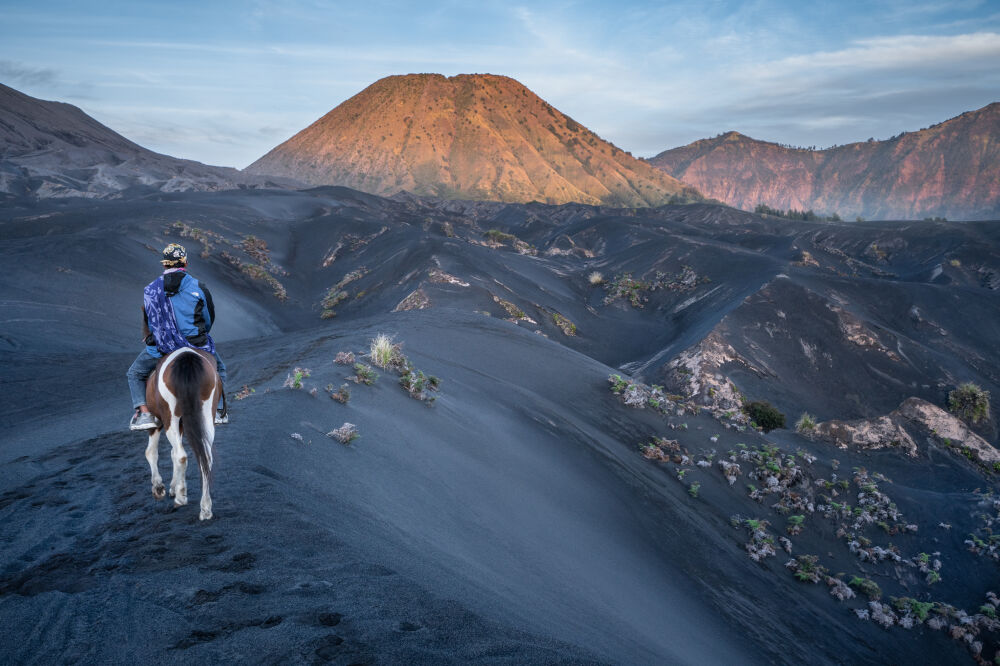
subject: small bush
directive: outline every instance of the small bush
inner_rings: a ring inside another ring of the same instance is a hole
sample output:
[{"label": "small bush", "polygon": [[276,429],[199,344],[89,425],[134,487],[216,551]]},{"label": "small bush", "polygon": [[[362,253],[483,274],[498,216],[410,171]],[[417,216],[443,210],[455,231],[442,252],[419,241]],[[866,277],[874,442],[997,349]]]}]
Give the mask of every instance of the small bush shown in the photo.
[{"label": "small bush", "polygon": [[346,291],[340,290],[336,286],[329,289],[321,302],[322,309],[321,318],[326,319],[336,316],[334,308],[350,296]]},{"label": "small bush", "polygon": [[558,328],[567,336],[575,336],[577,332],[577,328],[574,323],[564,316],[557,312],[553,312],[552,317],[553,321]]},{"label": "small bush", "polygon": [[310,371],[307,369],[296,367],[292,373],[287,376],[285,382],[283,383],[283,387],[295,389],[303,389],[302,379],[310,377]]},{"label": "small bush", "polygon": [[775,429],[785,428],[786,424],[785,415],[780,412],[768,402],[764,401],[756,401],[748,403],[744,407],[744,411],[765,433]]},{"label": "small bush", "polygon": [[440,379],[434,376],[427,376],[421,371],[416,369],[410,368],[401,376],[399,382],[400,386],[406,390],[412,398],[426,402],[429,406],[436,400],[436,396],[429,395],[428,391],[437,391],[440,386]]},{"label": "small bush", "polygon": [[788,524],[786,531],[791,535],[796,535],[801,533],[805,517],[804,515],[792,515],[788,517]]},{"label": "small bush", "polygon": [[631,273],[624,273],[616,276],[612,282],[606,286],[608,292],[603,301],[605,305],[610,305],[616,298],[627,298],[632,306],[636,308],[641,308],[644,300],[646,300],[642,293],[649,289],[649,284],[633,279]]},{"label": "small bush", "polygon": [[353,424],[345,422],[342,426],[327,433],[327,436],[335,439],[343,444],[348,444],[359,437],[357,427]]},{"label": "small bush", "polygon": [[368,365],[361,363],[355,363],[354,368],[355,374],[354,379],[355,383],[363,383],[370,386],[374,384],[378,377],[378,374]]},{"label": "small bush", "polygon": [[688,489],[688,492],[692,498],[697,498],[699,494],[701,484],[698,482],[693,482]]},{"label": "small bush", "polygon": [[589,274],[588,279],[589,284],[593,286],[597,286],[603,284],[605,279],[602,273],[598,271],[595,271]]},{"label": "small bush", "polygon": [[403,366],[406,360],[401,351],[399,344],[394,344],[392,338],[384,334],[379,334],[370,341],[369,355],[373,363],[378,367],[384,369],[389,369]]},{"label": "small bush", "polygon": [[796,430],[800,433],[806,433],[811,432],[816,428],[816,423],[813,417],[805,411],[800,417],[796,423]]},{"label": "small bush", "polygon": [[484,236],[494,243],[512,243],[517,240],[516,236],[506,233],[494,228],[484,233]]},{"label": "small bush", "polygon": [[976,424],[989,418],[990,409],[989,392],[972,383],[965,383],[949,393],[949,406],[950,410],[964,420]]},{"label": "small bush", "polygon": [[355,357],[354,353],[349,351],[350,352],[338,352],[334,360],[335,363],[339,365],[353,365],[355,362]]},{"label": "small bush", "polygon": [[346,404],[349,400],[351,395],[348,384],[344,383],[338,390],[334,390],[332,384],[328,385],[326,388],[330,394],[330,398],[342,404]]},{"label": "small bush", "polygon": [[862,578],[855,576],[848,582],[849,586],[856,588],[868,596],[872,601],[876,601],[881,598],[882,592],[878,584],[873,581],[869,578]]},{"label": "small bush", "polygon": [[255,389],[246,385],[245,385],[237,392],[233,396],[235,400],[242,400],[248,398],[251,394],[255,393]]}]

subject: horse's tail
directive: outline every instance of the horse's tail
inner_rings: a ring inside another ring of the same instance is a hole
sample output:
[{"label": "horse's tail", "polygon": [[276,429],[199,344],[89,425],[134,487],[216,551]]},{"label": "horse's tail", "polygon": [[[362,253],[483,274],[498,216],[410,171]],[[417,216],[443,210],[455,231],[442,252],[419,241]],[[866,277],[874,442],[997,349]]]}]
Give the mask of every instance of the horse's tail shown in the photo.
[{"label": "horse's tail", "polygon": [[[215,384],[209,376],[211,369],[203,357],[197,353],[183,353],[178,355],[172,363],[173,380],[181,415],[181,421],[185,435],[205,478],[211,480],[211,471],[213,460],[212,441],[208,438],[206,425],[204,419],[213,418],[214,404],[207,410],[203,408],[202,392],[206,384],[211,382],[213,393]],[[211,391],[207,400],[211,400]]]}]

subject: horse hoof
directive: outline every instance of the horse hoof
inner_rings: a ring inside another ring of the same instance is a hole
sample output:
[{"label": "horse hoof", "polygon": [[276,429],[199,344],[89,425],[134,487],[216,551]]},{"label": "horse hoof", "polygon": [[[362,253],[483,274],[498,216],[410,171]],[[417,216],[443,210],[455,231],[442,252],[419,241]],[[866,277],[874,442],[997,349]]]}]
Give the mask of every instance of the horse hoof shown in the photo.
[{"label": "horse hoof", "polygon": [[164,485],[160,484],[152,488],[152,492],[154,499],[159,500],[164,499],[166,493]]},{"label": "horse hoof", "polygon": [[213,512],[209,511],[202,510],[199,515],[200,520],[207,520],[212,518],[212,513]]},{"label": "horse hoof", "polygon": [[183,506],[187,504],[188,500],[186,496],[175,496],[174,500],[175,506]]}]

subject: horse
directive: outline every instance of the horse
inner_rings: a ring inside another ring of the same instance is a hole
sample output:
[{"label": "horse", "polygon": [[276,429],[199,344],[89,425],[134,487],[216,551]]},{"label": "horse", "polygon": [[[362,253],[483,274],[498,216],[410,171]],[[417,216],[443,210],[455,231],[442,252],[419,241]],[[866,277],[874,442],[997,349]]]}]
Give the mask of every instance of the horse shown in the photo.
[{"label": "horse", "polygon": [[161,432],[165,432],[171,447],[173,466],[170,493],[177,507],[188,503],[186,479],[187,455],[182,440],[184,435],[199,464],[202,483],[202,493],[199,518],[206,521],[212,517],[212,504],[210,489],[215,428],[214,417],[220,398],[225,401],[222,384],[218,376],[214,358],[208,352],[189,347],[182,347],[161,358],[146,384],[146,399],[149,410],[159,421],[158,426],[150,432],[145,455],[151,470],[152,493],[155,500],[165,498],[165,490],[158,467],[158,445]]}]

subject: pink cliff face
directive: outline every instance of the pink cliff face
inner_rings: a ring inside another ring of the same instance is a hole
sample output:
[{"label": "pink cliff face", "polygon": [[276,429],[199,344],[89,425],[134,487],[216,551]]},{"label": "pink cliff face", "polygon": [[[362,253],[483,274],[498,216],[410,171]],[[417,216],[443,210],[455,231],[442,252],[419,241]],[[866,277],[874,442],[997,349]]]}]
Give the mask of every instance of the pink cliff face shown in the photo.
[{"label": "pink cliff face", "polygon": [[664,152],[650,160],[651,164],[700,190],[705,195],[750,211],[761,202],[773,208],[808,210],[823,214],[838,213],[842,218],[917,219],[927,216],[944,216],[954,219],[987,219],[1000,217],[1000,102],[929,128],[887,140],[851,144],[818,151],[791,148],[760,141],[732,132]]}]

